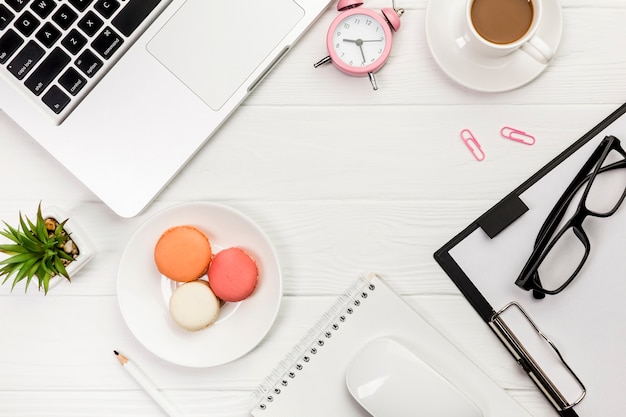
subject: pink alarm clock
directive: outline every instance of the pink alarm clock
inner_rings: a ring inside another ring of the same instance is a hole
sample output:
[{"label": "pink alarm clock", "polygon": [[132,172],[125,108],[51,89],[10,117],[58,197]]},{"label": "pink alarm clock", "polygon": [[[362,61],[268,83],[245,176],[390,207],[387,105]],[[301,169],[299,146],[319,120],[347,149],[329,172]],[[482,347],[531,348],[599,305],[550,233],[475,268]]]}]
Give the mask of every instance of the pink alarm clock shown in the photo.
[{"label": "pink alarm clock", "polygon": [[333,21],[328,30],[326,42],[329,55],[315,64],[316,68],[325,63],[332,62],[339,70],[348,75],[360,77],[369,76],[373,89],[378,89],[374,75],[386,62],[390,54],[392,43],[392,33],[400,29],[400,17],[405,10],[395,8],[395,0],[392,1],[393,8],[385,8],[381,10],[382,15],[370,9],[359,7],[364,3],[359,0],[339,0],[337,8],[340,13]]}]

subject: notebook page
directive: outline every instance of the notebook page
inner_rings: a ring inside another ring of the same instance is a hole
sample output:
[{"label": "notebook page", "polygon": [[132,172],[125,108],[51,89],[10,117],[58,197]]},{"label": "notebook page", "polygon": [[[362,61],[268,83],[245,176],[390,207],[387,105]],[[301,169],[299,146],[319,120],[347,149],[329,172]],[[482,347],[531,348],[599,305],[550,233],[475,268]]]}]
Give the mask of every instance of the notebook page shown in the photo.
[{"label": "notebook page", "polygon": [[[282,362],[257,393],[259,401],[252,411],[254,417],[295,416],[304,417],[326,415],[349,417],[365,417],[369,416],[350,395],[345,383],[345,374],[351,359],[367,342],[380,337],[391,337],[403,344],[440,373],[481,408],[486,416],[531,417],[525,410],[442,335],[430,325],[377,275],[367,275],[358,280],[345,296],[340,299]],[[341,316],[346,316],[345,322],[340,320]]]}]

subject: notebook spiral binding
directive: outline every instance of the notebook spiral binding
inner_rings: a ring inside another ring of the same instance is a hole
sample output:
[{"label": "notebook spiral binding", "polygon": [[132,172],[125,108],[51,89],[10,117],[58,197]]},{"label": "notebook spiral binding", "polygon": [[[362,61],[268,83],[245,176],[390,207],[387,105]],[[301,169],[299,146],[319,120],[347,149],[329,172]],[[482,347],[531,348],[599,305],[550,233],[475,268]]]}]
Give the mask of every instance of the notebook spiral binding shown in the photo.
[{"label": "notebook spiral binding", "polygon": [[350,315],[354,314],[375,288],[374,284],[369,283],[374,274],[368,274],[360,277],[328,310],[276,367],[254,393],[254,399],[255,407],[264,410],[268,408],[272,402],[277,401],[283,391],[288,389],[290,382],[296,378],[298,373],[302,371],[311,363],[315,361],[315,357],[327,343],[332,343],[332,335],[338,331],[343,323],[349,321]]}]

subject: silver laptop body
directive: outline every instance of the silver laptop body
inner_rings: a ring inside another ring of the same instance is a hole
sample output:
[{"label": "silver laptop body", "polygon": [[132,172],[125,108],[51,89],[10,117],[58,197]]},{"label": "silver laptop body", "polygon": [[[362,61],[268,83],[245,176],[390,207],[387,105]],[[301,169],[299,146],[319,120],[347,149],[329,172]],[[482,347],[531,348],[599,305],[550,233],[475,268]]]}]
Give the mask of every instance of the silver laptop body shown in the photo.
[{"label": "silver laptop body", "polygon": [[[330,0],[75,0],[0,0],[0,107],[119,216],[131,217],[141,212],[237,107],[257,84],[329,5]],[[54,75],[45,73],[48,68],[53,68]]]}]

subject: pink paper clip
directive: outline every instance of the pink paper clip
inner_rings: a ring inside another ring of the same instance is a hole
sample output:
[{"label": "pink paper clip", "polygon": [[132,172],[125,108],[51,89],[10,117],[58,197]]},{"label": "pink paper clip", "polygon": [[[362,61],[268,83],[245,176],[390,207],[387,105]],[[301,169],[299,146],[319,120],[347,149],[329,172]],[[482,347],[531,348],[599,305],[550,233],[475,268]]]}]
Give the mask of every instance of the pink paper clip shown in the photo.
[{"label": "pink paper clip", "polygon": [[474,157],[478,161],[483,161],[485,158],[485,153],[483,152],[481,147],[477,140],[469,129],[463,129],[460,133],[461,138]]},{"label": "pink paper clip", "polygon": [[503,137],[526,145],[533,145],[535,142],[535,137],[523,131],[506,126],[501,129],[500,133]]}]

